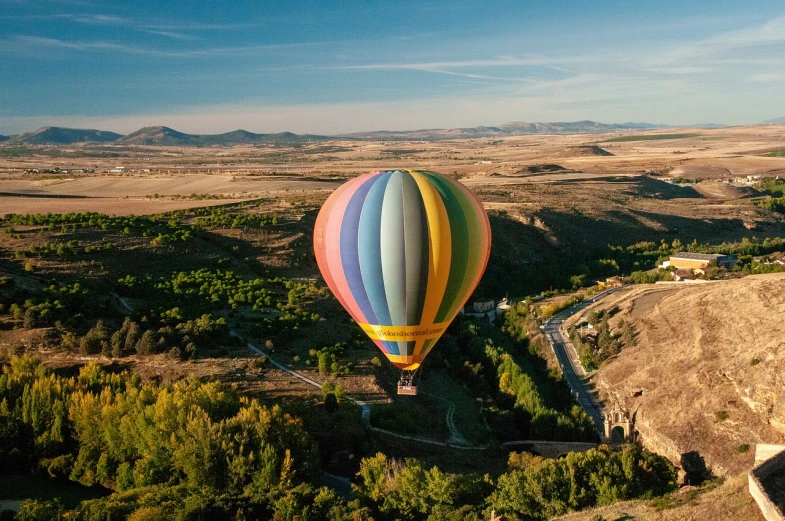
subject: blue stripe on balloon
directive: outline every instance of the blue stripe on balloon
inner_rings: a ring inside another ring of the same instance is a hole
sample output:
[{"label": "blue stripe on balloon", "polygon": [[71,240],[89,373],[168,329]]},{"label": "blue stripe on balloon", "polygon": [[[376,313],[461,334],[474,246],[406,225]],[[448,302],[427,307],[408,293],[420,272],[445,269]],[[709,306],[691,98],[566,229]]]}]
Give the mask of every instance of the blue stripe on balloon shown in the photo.
[{"label": "blue stripe on balloon", "polygon": [[369,190],[364,202],[360,217],[358,235],[358,242],[359,264],[365,290],[379,325],[392,325],[388,307],[382,274],[381,247],[381,211],[387,183],[392,173],[388,171],[381,174],[378,179]]},{"label": "blue stripe on balloon", "polygon": [[340,230],[340,254],[343,271],[352,295],[369,324],[377,324],[377,319],[366,292],[360,268],[358,234],[361,213],[365,199],[370,189],[380,177],[380,174],[370,178],[361,185],[352,196],[343,214]]}]

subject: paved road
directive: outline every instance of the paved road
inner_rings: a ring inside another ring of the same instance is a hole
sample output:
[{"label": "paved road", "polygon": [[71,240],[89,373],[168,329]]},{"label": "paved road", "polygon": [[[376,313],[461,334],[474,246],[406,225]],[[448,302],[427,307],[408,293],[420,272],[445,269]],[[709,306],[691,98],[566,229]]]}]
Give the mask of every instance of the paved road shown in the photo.
[{"label": "paved road", "polygon": [[565,320],[573,315],[581,312],[589,306],[621,288],[615,287],[597,294],[572,307],[558,313],[543,324],[542,329],[552,348],[566,380],[572,391],[573,395],[577,401],[594,420],[601,435],[604,433],[604,406],[598,402],[590,392],[585,381],[587,376],[574,347],[563,332],[562,327]]}]

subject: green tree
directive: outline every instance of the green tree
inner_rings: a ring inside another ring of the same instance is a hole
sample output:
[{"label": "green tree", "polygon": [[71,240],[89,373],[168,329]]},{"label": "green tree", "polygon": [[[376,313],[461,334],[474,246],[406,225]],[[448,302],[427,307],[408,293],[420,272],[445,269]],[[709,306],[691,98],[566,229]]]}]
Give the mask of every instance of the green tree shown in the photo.
[{"label": "green tree", "polygon": [[154,353],[157,344],[156,340],[155,335],[152,330],[146,330],[139,339],[136,343],[135,348],[137,354],[145,355]]},{"label": "green tree", "polygon": [[126,329],[126,335],[124,339],[123,351],[128,352],[134,350],[137,343],[139,339],[140,333],[140,329],[137,323],[133,321],[128,320],[128,325]]},{"label": "green tree", "polygon": [[65,509],[58,498],[51,501],[39,501],[30,499],[22,502],[15,519],[26,521],[51,521],[57,519],[61,519]]},{"label": "green tree", "polygon": [[80,353],[86,355],[101,353],[108,354],[111,352],[111,343],[108,329],[107,329],[102,320],[98,320],[95,326],[89,330],[85,336],[80,340]]},{"label": "green tree", "polygon": [[318,356],[318,367],[320,375],[330,375],[331,358],[330,354],[326,352],[321,352]]},{"label": "green tree", "polygon": [[125,336],[121,329],[112,334],[111,341],[111,357],[118,358],[123,356],[123,351]]}]

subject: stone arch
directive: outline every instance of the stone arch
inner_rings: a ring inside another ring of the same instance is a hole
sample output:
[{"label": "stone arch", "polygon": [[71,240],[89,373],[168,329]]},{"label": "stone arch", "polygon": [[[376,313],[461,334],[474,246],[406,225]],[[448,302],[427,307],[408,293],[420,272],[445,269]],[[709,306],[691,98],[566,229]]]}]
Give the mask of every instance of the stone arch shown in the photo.
[{"label": "stone arch", "polygon": [[604,418],[604,436],[606,442],[616,443],[632,441],[633,433],[632,431],[633,423],[629,413],[614,407]]},{"label": "stone arch", "polygon": [[613,443],[622,443],[627,440],[628,437],[624,427],[621,425],[617,425],[612,427],[610,435],[610,441]]}]

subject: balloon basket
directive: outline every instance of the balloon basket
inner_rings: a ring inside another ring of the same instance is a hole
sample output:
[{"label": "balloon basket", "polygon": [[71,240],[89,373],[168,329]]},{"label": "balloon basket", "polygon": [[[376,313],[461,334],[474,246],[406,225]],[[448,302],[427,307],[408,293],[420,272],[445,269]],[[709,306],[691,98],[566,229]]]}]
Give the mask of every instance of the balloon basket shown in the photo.
[{"label": "balloon basket", "polygon": [[417,386],[413,382],[413,377],[402,377],[399,382],[397,388],[397,395],[404,395],[417,396]]},{"label": "balloon basket", "polygon": [[417,386],[413,385],[406,385],[398,384],[397,395],[404,395],[417,396]]}]

